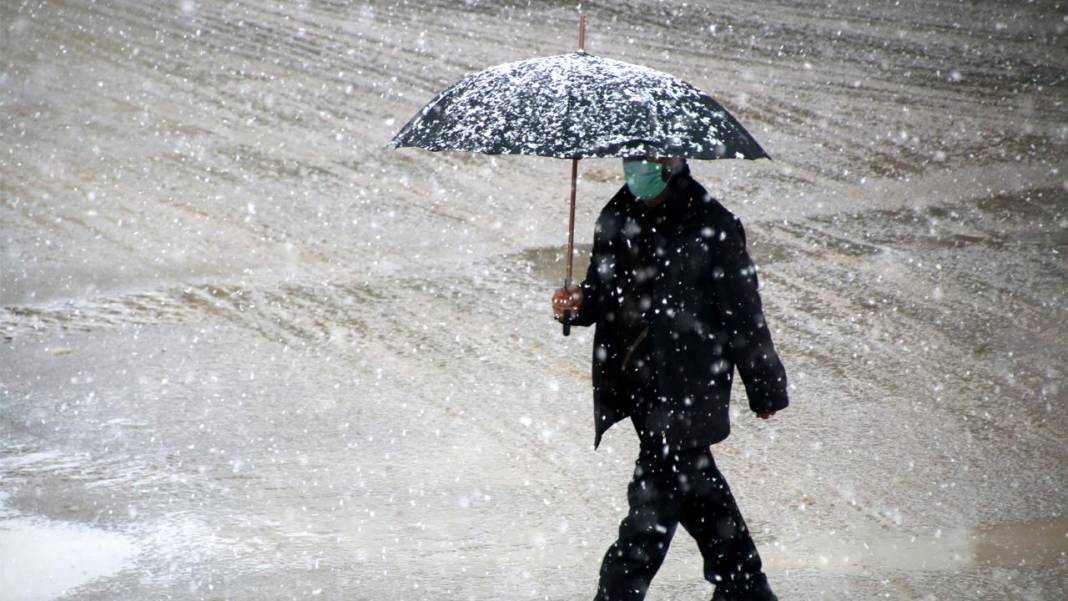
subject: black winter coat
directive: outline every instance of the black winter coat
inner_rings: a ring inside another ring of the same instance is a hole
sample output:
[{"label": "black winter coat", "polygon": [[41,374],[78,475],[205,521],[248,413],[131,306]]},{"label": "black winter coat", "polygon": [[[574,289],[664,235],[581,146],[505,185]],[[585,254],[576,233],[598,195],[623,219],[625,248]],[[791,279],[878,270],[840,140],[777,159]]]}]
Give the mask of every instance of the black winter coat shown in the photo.
[{"label": "black winter coat", "polygon": [[[664,431],[666,442],[679,449],[711,445],[727,437],[730,429],[728,408],[734,368],[738,368],[753,412],[778,411],[788,406],[786,371],[776,353],[763,315],[756,269],[747,252],[744,230],[740,221],[692,179],[687,166],[669,180],[669,197],[662,206],[652,209],[668,211],[668,217],[652,238],[657,248],[659,274],[651,282],[653,304],[649,332],[653,345],[654,372],[660,396],[669,406],[672,423]],[[621,253],[634,229],[635,212],[643,210],[625,184],[603,208],[596,223],[591,261],[582,287],[584,300],[571,323],[582,326],[595,325],[592,368],[596,450],[605,431],[634,412],[619,371],[628,341],[619,340],[617,315],[622,303],[623,280]]]}]

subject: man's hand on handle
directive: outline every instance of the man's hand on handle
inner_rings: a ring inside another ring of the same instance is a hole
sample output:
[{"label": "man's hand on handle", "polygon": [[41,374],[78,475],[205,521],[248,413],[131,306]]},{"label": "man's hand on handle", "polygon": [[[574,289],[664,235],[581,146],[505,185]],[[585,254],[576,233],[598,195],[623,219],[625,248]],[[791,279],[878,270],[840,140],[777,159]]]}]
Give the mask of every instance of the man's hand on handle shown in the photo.
[{"label": "man's hand on handle", "polygon": [[583,293],[580,285],[573,285],[569,288],[557,288],[552,297],[553,318],[562,322],[565,310],[571,310],[573,319],[581,307],[583,297]]}]

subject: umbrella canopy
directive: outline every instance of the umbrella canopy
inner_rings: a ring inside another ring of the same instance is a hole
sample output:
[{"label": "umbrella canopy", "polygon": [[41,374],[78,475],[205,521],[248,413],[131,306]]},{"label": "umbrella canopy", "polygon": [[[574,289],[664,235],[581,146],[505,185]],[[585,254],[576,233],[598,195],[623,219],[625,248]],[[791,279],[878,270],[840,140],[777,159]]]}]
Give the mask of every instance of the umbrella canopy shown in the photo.
[{"label": "umbrella canopy", "polygon": [[574,159],[600,157],[673,156],[702,159],[770,157],[736,119],[716,101],[693,86],[666,73],[620,61],[599,57],[580,50],[572,53],[501,64],[469,76],[437,95],[397,133],[391,142],[392,147],[417,147],[429,150],[458,150],[492,154],[521,154]]},{"label": "umbrella canopy", "polygon": [[[502,64],[469,76],[437,95],[396,134],[389,144],[393,147],[417,147],[433,151],[456,150],[493,154],[522,154],[571,159],[571,187],[565,289],[572,286],[576,184],[579,158],[665,156],[701,159],[740,158],[771,158],[733,116],[709,96],[689,84],[665,73],[633,64],[594,56],[585,51],[585,17],[579,16],[579,52]],[[564,311],[563,334],[569,335],[571,312]]]}]

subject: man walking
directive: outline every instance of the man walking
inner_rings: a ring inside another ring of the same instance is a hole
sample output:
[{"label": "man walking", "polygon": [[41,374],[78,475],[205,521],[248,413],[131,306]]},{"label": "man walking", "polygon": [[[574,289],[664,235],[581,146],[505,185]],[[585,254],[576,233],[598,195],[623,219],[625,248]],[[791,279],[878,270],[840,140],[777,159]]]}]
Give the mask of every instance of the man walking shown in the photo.
[{"label": "man walking", "polygon": [[735,367],[742,378],[752,411],[765,420],[788,405],[786,373],[775,351],[763,314],[756,271],[747,251],[742,223],[692,179],[685,159],[643,157],[623,160],[626,183],[604,207],[597,221],[590,265],[583,283],[555,291],[552,301],[555,319],[562,320],[565,309],[571,311],[573,325],[595,325],[592,371],[595,411],[595,450],[607,428],[629,416],[640,440],[640,451],[628,490],[629,512],[619,526],[619,537],[604,554],[595,601],[641,601],[664,558],[679,523],[696,539],[704,561],[704,577],[716,586],[713,601],[776,601],[747,527],[726,482],[716,466],[709,448],[729,435],[729,395]]}]

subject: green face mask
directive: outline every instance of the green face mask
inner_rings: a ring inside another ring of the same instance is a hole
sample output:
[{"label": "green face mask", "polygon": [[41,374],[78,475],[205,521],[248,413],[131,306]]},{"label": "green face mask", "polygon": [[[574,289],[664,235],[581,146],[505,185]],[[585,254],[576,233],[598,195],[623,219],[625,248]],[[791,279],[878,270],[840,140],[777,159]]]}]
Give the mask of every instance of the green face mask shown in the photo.
[{"label": "green face mask", "polygon": [[634,196],[642,200],[651,200],[659,196],[666,189],[667,183],[662,174],[662,165],[658,162],[649,162],[644,161],[624,161],[623,166],[627,186]]}]

